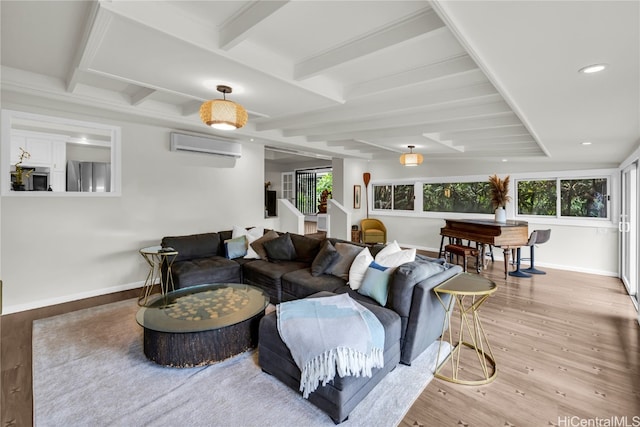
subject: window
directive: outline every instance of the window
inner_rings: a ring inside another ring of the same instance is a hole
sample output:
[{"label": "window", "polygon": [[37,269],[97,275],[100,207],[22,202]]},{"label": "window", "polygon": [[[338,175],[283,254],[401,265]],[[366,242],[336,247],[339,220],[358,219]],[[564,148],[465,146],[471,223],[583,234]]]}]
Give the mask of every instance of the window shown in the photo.
[{"label": "window", "polygon": [[[517,215],[527,215],[561,217],[590,218],[608,218],[608,178],[583,178],[581,179],[524,180],[517,181]],[[561,192],[558,198],[558,188]]]},{"label": "window", "polygon": [[317,213],[320,199],[322,193],[325,189],[330,193],[332,190],[332,175],[331,171],[326,169],[317,170],[300,170],[296,171],[296,206],[302,213],[307,215]]},{"label": "window", "polygon": [[373,209],[386,210],[392,210],[392,185],[373,185],[373,198],[374,200]]},{"label": "window", "polygon": [[561,216],[578,217],[603,218],[607,218],[607,202],[608,198],[607,183],[607,178],[594,178],[590,179],[574,179],[560,180],[561,194]]},{"label": "window", "polygon": [[435,183],[423,184],[423,212],[452,212],[475,213],[491,213],[495,210],[491,207],[489,182],[461,182],[457,183]]},{"label": "window", "polygon": [[531,181],[517,181],[517,213],[520,215],[533,215],[556,216],[556,180],[533,180]]},{"label": "window", "polygon": [[414,211],[415,192],[415,186],[412,184],[401,184],[397,185],[373,185],[374,203],[374,209],[387,210],[397,210]]}]

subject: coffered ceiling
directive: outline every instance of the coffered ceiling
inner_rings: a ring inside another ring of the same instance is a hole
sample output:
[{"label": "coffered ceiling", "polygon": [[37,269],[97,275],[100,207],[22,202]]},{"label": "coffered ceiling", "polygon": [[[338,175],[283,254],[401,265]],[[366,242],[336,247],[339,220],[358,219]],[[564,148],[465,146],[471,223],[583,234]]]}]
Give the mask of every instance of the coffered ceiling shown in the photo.
[{"label": "coffered ceiling", "polygon": [[[640,9],[638,1],[470,1],[99,1],[1,1],[2,90],[38,95],[165,122],[169,127],[201,132],[305,153],[362,159],[395,158],[410,145],[430,159],[499,161],[503,159],[609,167],[620,163],[640,143],[640,34]],[[203,100],[221,97],[214,85],[227,84],[235,90],[227,98],[243,105],[249,112],[248,125],[230,133],[215,132],[200,122],[198,110]],[[582,66],[606,62],[607,70],[591,76],[577,72]]]}]

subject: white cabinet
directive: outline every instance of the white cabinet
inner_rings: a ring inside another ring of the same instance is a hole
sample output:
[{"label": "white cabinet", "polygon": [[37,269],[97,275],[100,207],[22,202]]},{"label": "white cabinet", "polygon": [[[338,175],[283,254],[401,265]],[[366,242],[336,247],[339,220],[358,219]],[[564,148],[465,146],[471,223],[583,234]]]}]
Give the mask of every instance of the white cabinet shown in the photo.
[{"label": "white cabinet", "polygon": [[23,163],[33,166],[38,166],[49,167],[52,162],[52,141],[49,139],[38,137],[26,137],[26,149],[31,155],[30,159]]},{"label": "white cabinet", "polygon": [[66,141],[53,141],[53,152],[50,176],[50,186],[54,192],[66,192]]},{"label": "white cabinet", "polygon": [[15,165],[19,160],[21,147],[30,154],[30,159],[23,159],[23,166],[30,167],[48,168],[49,176],[49,184],[53,190],[62,192],[66,191],[66,141],[68,137],[64,135],[48,134],[29,131],[16,130],[12,132],[11,141],[11,166]]},{"label": "white cabinet", "polygon": [[66,141],[53,141],[53,146],[52,167],[51,165],[52,171],[66,171]]},{"label": "white cabinet", "polygon": [[41,133],[24,131],[13,131],[11,139],[11,164],[13,165],[19,161],[20,153],[20,147],[30,154],[30,158],[23,161],[23,166],[46,167],[51,167],[53,160],[53,147],[54,141],[63,141],[65,137],[60,135],[53,135]]},{"label": "white cabinet", "polygon": [[18,135],[12,134],[11,141],[11,150],[10,154],[11,164],[14,165],[19,161],[20,152],[20,148],[26,149],[26,136],[22,135]]},{"label": "white cabinet", "polygon": [[50,174],[50,186],[54,192],[66,192],[66,171],[52,171]]}]

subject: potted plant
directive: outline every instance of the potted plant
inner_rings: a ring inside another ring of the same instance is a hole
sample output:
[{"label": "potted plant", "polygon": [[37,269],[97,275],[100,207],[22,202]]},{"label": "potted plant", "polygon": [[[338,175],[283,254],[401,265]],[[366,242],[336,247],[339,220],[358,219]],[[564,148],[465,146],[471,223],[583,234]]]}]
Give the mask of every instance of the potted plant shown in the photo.
[{"label": "potted plant", "polygon": [[507,176],[503,179],[501,179],[495,174],[489,177],[489,181],[491,194],[491,199],[492,205],[495,210],[495,221],[503,223],[506,222],[506,212],[505,208],[507,203],[512,199],[508,194],[510,176]]},{"label": "potted plant", "polygon": [[12,175],[15,176],[15,180],[12,184],[12,189],[15,191],[24,191],[25,189],[24,179],[30,178],[29,177],[34,170],[24,170],[22,166],[23,161],[30,158],[30,153],[26,151],[20,146],[20,152],[19,161],[15,165],[15,171],[11,172]]}]

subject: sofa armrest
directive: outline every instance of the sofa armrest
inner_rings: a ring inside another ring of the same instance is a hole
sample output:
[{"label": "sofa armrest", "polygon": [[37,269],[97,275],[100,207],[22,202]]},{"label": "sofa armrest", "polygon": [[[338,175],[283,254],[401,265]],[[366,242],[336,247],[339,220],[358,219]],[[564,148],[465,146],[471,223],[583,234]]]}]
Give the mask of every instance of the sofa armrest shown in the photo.
[{"label": "sofa armrest", "polygon": [[462,267],[455,265],[432,263],[419,260],[412,263],[403,264],[396,270],[390,295],[392,299],[390,307],[401,316],[402,324],[401,344],[402,348],[401,362],[408,365],[441,335],[445,311],[432,289],[450,278],[462,272]]}]

